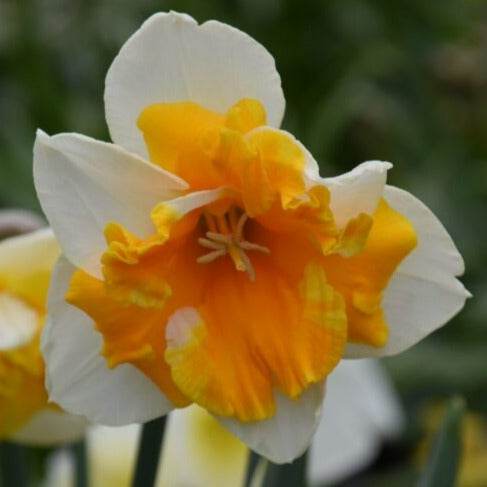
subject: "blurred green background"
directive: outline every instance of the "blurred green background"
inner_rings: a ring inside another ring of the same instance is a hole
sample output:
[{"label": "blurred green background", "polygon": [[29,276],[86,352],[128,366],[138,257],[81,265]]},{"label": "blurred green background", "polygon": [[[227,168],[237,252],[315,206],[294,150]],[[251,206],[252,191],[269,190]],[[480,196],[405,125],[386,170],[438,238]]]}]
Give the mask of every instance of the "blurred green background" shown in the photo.
[{"label": "blurred green background", "polygon": [[[331,176],[347,170],[367,159],[382,159],[395,163],[388,181],[415,194],[433,210],[449,230],[466,261],[465,285],[474,295],[462,313],[441,330],[405,354],[383,361],[393,378],[408,415],[408,427],[402,438],[385,446],[379,459],[372,467],[340,485],[411,485],[416,475],[411,455],[425,432],[419,415],[432,400],[462,393],[470,410],[487,417],[487,221],[487,1],[478,0],[206,0],[0,0],[0,206],[39,209],[32,183],[32,146],[37,126],[49,133],[74,131],[108,141],[103,109],[104,76],[110,63],[125,40],[153,12],[171,9],[187,12],[199,21],[215,18],[241,28],[267,47],[276,59],[287,101],[284,125],[309,148],[320,163],[322,175]],[[486,438],[482,455],[487,463]]]}]

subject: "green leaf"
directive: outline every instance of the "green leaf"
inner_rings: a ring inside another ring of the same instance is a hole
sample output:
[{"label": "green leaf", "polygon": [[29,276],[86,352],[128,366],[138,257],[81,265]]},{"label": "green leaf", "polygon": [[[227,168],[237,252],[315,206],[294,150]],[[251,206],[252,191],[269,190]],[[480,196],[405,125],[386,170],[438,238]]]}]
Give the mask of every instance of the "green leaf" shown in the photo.
[{"label": "green leaf", "polygon": [[436,435],[432,448],[426,469],[423,474],[418,483],[418,487],[434,487],[438,486],[447,487],[454,487],[461,453],[461,428],[463,416],[465,409],[465,402],[463,398],[459,397],[454,397],[449,403],[442,425]]}]

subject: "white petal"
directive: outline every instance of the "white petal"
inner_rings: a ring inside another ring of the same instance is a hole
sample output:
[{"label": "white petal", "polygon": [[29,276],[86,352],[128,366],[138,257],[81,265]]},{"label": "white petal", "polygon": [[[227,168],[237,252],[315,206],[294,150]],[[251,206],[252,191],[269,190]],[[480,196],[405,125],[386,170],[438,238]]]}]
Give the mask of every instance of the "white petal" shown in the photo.
[{"label": "white petal", "polygon": [[147,158],[147,150],[141,133],[136,126],[137,119],[143,108],[158,102],[194,101],[206,108],[223,114],[235,103],[243,98],[254,98],[263,103],[267,114],[268,125],[279,127],[284,112],[285,104],[280,78],[276,70],[274,60],[265,48],[246,34],[223,23],[212,21],[199,25],[190,16],[172,12],[156,14],[149,18],[133,36],[124,45],[107,73],[105,93],[106,118],[113,141]]},{"label": "white petal", "polygon": [[165,414],[174,407],[155,384],[136,368],[128,364],[123,364],[109,370],[105,359],[101,356],[102,336],[94,330],[92,320],[80,310],[64,301],[64,297],[72,274],[75,269],[67,260],[61,257],[54,270],[48,302],[48,316],[41,341],[41,350],[46,362],[46,386],[50,395],[50,400],[58,404],[66,410],[76,414],[84,415],[91,421],[109,425],[122,425],[134,422],[143,422]]},{"label": "white petal", "polygon": [[61,134],[51,137],[38,130],[34,151],[34,179],[41,205],[68,259],[77,266],[96,276],[100,276],[99,255],[107,248],[103,233],[107,223],[113,221],[118,222],[137,235],[145,236],[155,231],[150,218],[150,212],[157,202],[178,196],[187,186],[185,182],[173,175],[114,145],[98,141],[76,134]]},{"label": "white petal", "polygon": [[225,187],[215,188],[217,189],[196,191],[180,197],[170,200],[164,202],[164,206],[172,208],[176,213],[180,217],[193,210],[207,205],[220,199],[231,195],[231,190]]},{"label": "white petal", "polygon": [[382,195],[384,188],[388,170],[392,167],[391,163],[379,161],[368,161],[359,165],[349,172],[339,176],[330,178],[324,178],[314,181],[325,185],[330,191],[331,196],[330,207],[333,213],[335,220],[340,227],[344,226],[349,220],[361,213],[365,213],[369,215],[373,214]]},{"label": "white petal", "polygon": [[402,411],[391,386],[378,364],[372,360],[359,360],[357,361],[343,361],[338,365],[327,379],[327,392],[324,403],[322,416],[311,447],[308,459],[308,477],[311,485],[320,485],[338,482],[367,465],[376,457],[383,439],[398,434],[404,422]]},{"label": "white petal", "polygon": [[434,214],[422,203],[409,193],[388,185],[383,192],[387,202],[413,224],[418,238],[418,245],[402,262],[392,277],[384,293],[383,305],[390,334],[387,346],[378,349],[359,345],[348,345],[347,356],[352,357],[375,356],[384,356],[398,353],[410,347],[444,324],[460,311],[470,294],[455,277],[462,274],[464,270],[464,263],[450,236]]},{"label": "white petal", "polygon": [[10,209],[0,209],[0,239],[5,236],[22,234],[33,231],[45,226],[46,222],[37,214],[31,211],[19,208],[14,208]]},{"label": "white petal", "polygon": [[[248,454],[248,450],[244,444],[222,426],[218,421],[202,408],[194,405],[187,408],[175,410],[170,414],[165,436],[162,463],[159,467],[158,485],[164,486],[219,487],[241,487],[244,482]],[[181,458],[185,458],[185,468],[181,468]]]},{"label": "white petal", "polygon": [[11,438],[15,442],[33,446],[48,446],[72,442],[80,439],[84,434],[88,422],[82,417],[69,414],[51,409],[43,409],[35,414],[24,427]]},{"label": "white petal", "polygon": [[221,423],[257,453],[276,463],[283,463],[290,462],[302,454],[309,446],[319,422],[324,394],[324,382],[310,386],[296,401],[277,392],[275,393],[277,408],[275,415],[267,420],[250,423],[243,423],[233,419],[218,418]]}]

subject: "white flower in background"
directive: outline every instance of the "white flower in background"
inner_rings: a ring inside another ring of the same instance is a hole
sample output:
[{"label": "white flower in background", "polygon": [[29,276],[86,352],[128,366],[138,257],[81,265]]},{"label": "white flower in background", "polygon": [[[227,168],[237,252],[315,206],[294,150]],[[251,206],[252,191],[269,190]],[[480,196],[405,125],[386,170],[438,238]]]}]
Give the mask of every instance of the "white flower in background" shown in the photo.
[{"label": "white flower in background", "polygon": [[[319,486],[341,480],[363,468],[373,461],[384,439],[392,437],[400,431],[403,423],[402,412],[393,391],[379,366],[371,360],[341,362],[330,376],[327,385],[328,394],[325,399],[326,419],[322,418],[310,449],[307,467],[307,477],[311,486]],[[203,409],[195,405],[170,414],[155,487],[243,487],[246,475],[249,451],[245,445],[221,426],[214,418]],[[99,426],[91,428],[87,433],[88,465],[91,487],[102,487],[106,486],[129,487],[132,476],[140,427],[135,425],[113,428]],[[74,462],[69,452],[55,452],[50,460],[46,487],[74,487]]]},{"label": "white flower in background", "polygon": [[446,230],[424,205],[407,192],[385,185],[388,162],[370,161],[339,177],[322,179],[312,155],[290,134],[278,128],[286,106],[273,58],[261,45],[242,32],[215,20],[199,25],[191,17],[172,12],[153,15],[124,45],[107,74],[105,94],[106,117],[114,145],[75,134],[47,135],[39,130],[34,151],[35,184],[43,208],[65,254],[56,267],[50,294],[48,324],[42,339],[50,397],[67,409],[109,426],[146,421],[195,402],[207,410],[254,450],[276,462],[290,461],[307,449],[319,421],[325,381],[341,358],[388,355],[403,351],[446,322],[461,309],[469,294],[455,277],[463,272],[463,262]]},{"label": "white flower in background", "polygon": [[397,397],[386,376],[378,363],[370,358],[356,361],[342,361],[327,380],[327,393],[324,404],[324,413],[319,425],[309,454],[308,477],[311,485],[320,485],[337,482],[365,467],[375,459],[384,440],[391,439],[400,433],[404,425],[403,413]]},{"label": "white flower in background", "polygon": [[7,439],[15,442],[36,445],[47,445],[72,441],[82,436],[86,425],[85,420],[65,413],[55,404],[48,404],[48,399],[44,384],[44,363],[40,353],[39,344],[40,333],[43,326],[46,312],[45,306],[51,271],[60,253],[59,247],[52,233],[48,228],[0,241],[0,440]]},{"label": "white flower in background", "polygon": [[44,220],[37,214],[28,210],[17,208],[10,209],[0,209],[0,239],[33,231],[45,226],[46,224]]}]

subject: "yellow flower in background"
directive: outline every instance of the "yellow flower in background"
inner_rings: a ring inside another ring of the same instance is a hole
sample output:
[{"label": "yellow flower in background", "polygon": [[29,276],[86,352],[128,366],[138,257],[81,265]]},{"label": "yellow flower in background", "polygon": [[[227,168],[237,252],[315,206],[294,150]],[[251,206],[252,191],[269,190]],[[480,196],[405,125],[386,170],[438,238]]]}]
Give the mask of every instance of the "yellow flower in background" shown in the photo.
[{"label": "yellow flower in background", "polygon": [[[372,360],[342,361],[329,377],[325,401],[326,415],[321,420],[309,452],[307,462],[307,485],[314,486],[328,485],[347,478],[372,462],[381,448],[384,439],[393,437],[400,432],[403,422],[402,412],[394,393],[379,365]],[[174,411],[169,416],[155,487],[242,487],[245,483],[249,453],[248,448],[202,408],[195,405]],[[87,446],[89,481],[90,487],[104,487],[109,486],[126,487],[130,485],[136,454],[140,426],[131,425],[124,427],[114,428],[98,426],[89,429],[87,433]],[[50,458],[46,486],[51,487],[74,487],[74,460],[69,452],[58,451]],[[184,457],[184,469],[180,462]]]},{"label": "yellow flower in background", "polygon": [[319,420],[326,378],[341,358],[388,355],[404,350],[446,322],[461,308],[469,294],[454,277],[463,273],[463,261],[446,231],[432,213],[411,194],[385,184],[389,163],[372,160],[337,178],[320,178],[314,157],[288,132],[278,129],[286,106],[273,58],[262,46],[242,32],[214,20],[199,26],[191,17],[173,12],[153,15],[126,43],[108,71],[105,93],[106,116],[114,145],[73,134],[49,136],[39,130],[34,150],[34,179],[41,203],[65,254],[55,269],[50,295],[48,326],[42,338],[50,397],[67,409],[104,424],[117,425],[147,420],[195,402],[206,409],[253,449],[276,462],[291,461],[308,447]]},{"label": "yellow flower in background", "polygon": [[51,444],[74,440],[82,436],[86,424],[84,420],[64,413],[58,406],[49,403],[44,384],[44,362],[40,354],[39,341],[46,313],[46,301],[49,282],[53,266],[60,253],[59,247],[51,231],[46,228],[24,235],[0,241],[0,438],[28,444]]}]

